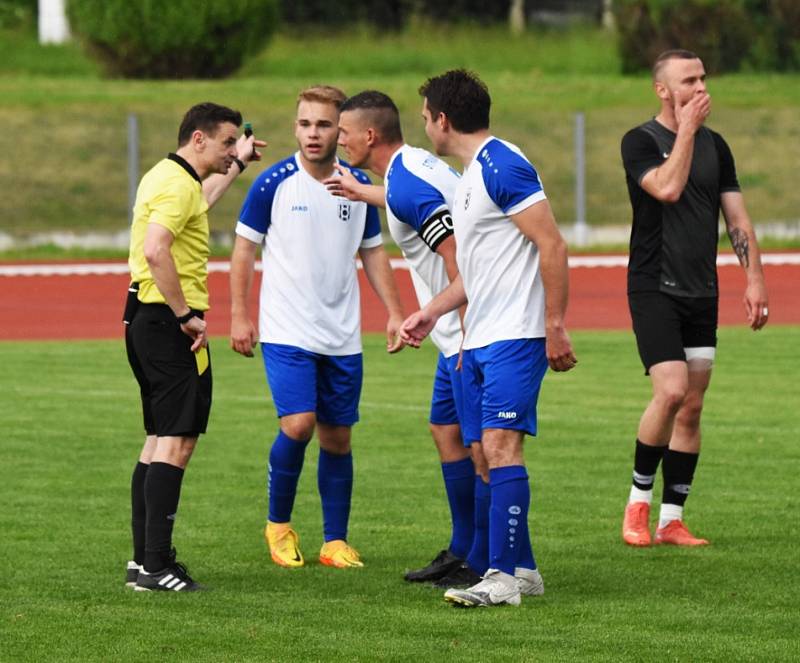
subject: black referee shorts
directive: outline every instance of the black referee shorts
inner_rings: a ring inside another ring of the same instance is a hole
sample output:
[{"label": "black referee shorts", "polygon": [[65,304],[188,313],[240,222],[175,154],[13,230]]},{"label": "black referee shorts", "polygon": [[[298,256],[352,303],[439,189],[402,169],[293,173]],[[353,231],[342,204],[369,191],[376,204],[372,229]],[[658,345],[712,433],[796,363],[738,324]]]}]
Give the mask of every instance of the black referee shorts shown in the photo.
[{"label": "black referee shorts", "polygon": [[196,437],[205,432],[210,412],[212,397],[212,374],[210,356],[207,367],[199,374],[200,364],[195,353],[190,350],[192,339],[182,332],[173,312],[168,306],[161,304],[140,304],[132,321],[126,327],[126,348],[129,362],[140,388],[145,431],[148,435]]},{"label": "black referee shorts", "polygon": [[664,361],[687,361],[684,348],[697,347],[717,347],[718,297],[695,298],[674,296],[658,291],[628,292],[628,301],[639,353],[647,375],[651,366]]}]

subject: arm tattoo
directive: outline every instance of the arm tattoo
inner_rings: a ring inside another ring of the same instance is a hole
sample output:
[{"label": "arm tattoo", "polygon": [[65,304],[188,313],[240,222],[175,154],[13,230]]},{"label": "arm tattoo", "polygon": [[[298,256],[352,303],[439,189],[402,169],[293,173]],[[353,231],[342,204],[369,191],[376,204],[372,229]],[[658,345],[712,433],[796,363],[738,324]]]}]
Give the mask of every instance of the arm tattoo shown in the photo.
[{"label": "arm tattoo", "polygon": [[749,244],[747,234],[742,230],[738,228],[732,228],[728,231],[732,246],[742,266],[746,269],[749,267]]}]

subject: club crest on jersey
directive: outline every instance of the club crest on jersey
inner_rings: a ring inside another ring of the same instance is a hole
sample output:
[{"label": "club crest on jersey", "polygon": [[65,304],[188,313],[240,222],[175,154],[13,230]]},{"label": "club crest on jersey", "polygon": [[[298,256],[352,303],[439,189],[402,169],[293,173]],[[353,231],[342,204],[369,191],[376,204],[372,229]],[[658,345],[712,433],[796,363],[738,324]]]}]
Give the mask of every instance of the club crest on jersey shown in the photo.
[{"label": "club crest on jersey", "polygon": [[338,215],[340,219],[344,222],[350,221],[351,211],[351,206],[349,202],[344,202],[340,201],[338,204]]}]

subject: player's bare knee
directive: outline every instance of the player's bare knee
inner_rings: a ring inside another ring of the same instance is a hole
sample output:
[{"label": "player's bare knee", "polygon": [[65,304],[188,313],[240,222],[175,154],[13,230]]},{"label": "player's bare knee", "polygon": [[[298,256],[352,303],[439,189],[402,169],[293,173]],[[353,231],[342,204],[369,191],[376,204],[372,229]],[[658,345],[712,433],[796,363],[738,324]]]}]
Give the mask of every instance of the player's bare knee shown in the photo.
[{"label": "player's bare knee", "polygon": [[703,396],[695,393],[690,393],[686,398],[676,416],[676,422],[680,425],[689,428],[699,428],[703,405]]},{"label": "player's bare knee", "polygon": [[482,449],[482,445],[479,443],[473,443],[470,448],[476,475],[479,475],[487,484],[489,480],[489,466]]},{"label": "player's bare knee", "polygon": [[280,423],[280,427],[284,434],[294,440],[303,441],[309,440],[313,436],[316,424],[316,418],[314,413],[302,413],[282,417]]},{"label": "player's bare knee", "polygon": [[191,458],[197,443],[197,438],[195,437],[190,438],[185,437],[181,439],[176,451],[177,463],[179,467],[185,468],[188,464]]},{"label": "player's bare knee", "polygon": [[674,416],[681,407],[686,397],[688,390],[688,384],[681,382],[675,382],[660,386],[654,395],[654,399],[658,404],[662,408]]}]

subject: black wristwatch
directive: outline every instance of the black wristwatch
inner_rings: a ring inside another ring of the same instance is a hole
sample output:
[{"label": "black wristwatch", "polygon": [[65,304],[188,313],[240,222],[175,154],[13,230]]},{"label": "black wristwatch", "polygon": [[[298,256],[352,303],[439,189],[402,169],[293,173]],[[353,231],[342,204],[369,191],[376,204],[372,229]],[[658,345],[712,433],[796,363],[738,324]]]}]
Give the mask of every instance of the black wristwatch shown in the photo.
[{"label": "black wristwatch", "polygon": [[237,165],[239,167],[240,173],[244,171],[246,169],[246,165],[242,160],[237,157],[234,157],[233,160]]},{"label": "black wristwatch", "polygon": [[185,324],[192,318],[196,316],[195,312],[190,309],[189,312],[181,316],[176,316],[177,322],[181,325]]}]

